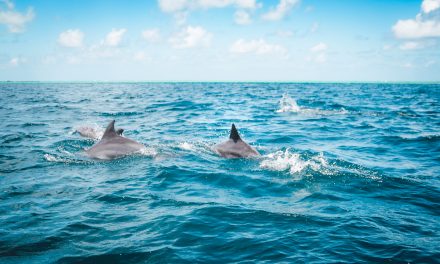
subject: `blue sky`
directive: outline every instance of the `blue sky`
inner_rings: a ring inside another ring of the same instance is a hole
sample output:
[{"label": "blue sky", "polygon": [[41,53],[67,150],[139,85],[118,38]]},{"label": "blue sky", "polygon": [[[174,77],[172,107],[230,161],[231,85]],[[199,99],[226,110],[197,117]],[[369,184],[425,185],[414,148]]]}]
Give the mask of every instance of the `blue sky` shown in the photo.
[{"label": "blue sky", "polygon": [[79,81],[415,81],[440,81],[440,0],[355,0],[269,0],[162,0],[116,1],[112,0],[38,1],[0,0],[0,80]]}]

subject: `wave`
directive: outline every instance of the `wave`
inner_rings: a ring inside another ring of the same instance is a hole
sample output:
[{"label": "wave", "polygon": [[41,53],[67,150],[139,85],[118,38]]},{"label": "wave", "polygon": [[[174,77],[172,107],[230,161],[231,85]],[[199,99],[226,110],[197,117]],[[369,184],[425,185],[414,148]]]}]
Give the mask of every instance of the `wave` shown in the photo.
[{"label": "wave", "polygon": [[137,111],[128,111],[126,112],[105,112],[100,114],[101,116],[106,117],[123,117],[134,116],[138,116],[144,114],[143,112]]},{"label": "wave", "polygon": [[406,141],[423,142],[432,142],[439,141],[440,139],[440,134],[432,134],[426,133],[422,133],[418,135],[401,135],[397,137],[399,138]]}]

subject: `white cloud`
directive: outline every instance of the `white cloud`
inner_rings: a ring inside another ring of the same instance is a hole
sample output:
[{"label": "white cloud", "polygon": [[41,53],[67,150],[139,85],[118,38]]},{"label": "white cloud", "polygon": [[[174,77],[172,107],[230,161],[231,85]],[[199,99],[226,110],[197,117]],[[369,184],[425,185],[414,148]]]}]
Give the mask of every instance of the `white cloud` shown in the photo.
[{"label": "white cloud", "polygon": [[412,68],[413,66],[413,64],[408,62],[408,63],[403,64],[402,67],[407,68]]},{"label": "white cloud", "polygon": [[65,47],[74,48],[82,47],[83,43],[84,35],[85,34],[78,29],[70,29],[66,31],[61,33],[60,34],[58,40],[59,44]]},{"label": "white cloud", "polygon": [[440,37],[440,21],[432,20],[425,20],[427,21],[422,20],[421,16],[417,16],[416,19],[400,20],[394,25],[392,29],[394,34],[397,38],[406,39],[413,39],[431,37]]},{"label": "white cloud", "polygon": [[198,26],[187,26],[186,28],[182,29],[182,31],[178,33],[174,36],[169,39],[169,41],[173,47],[179,49],[209,46],[212,38],[212,34],[207,31],[202,27]]},{"label": "white cloud", "polygon": [[180,11],[186,8],[187,8],[188,2],[190,1],[186,0],[158,0],[159,5],[160,9],[164,12],[168,12],[168,13]]},{"label": "white cloud", "polygon": [[411,50],[418,49],[422,47],[420,44],[421,43],[411,41],[410,42],[406,42],[402,44],[401,44],[399,48],[402,50]]},{"label": "white cloud", "polygon": [[422,3],[422,11],[425,13],[429,13],[436,10],[440,8],[440,0],[424,0]]},{"label": "white cloud", "polygon": [[288,52],[287,51],[286,49],[280,45],[267,43],[264,39],[251,40],[247,41],[243,39],[239,39],[233,43],[230,48],[230,52],[233,53],[244,54],[249,53],[253,53],[259,55],[272,54],[276,54],[276,53],[284,55]]},{"label": "white cloud", "polygon": [[184,11],[191,9],[198,9],[219,8],[224,8],[230,6],[234,6],[238,8],[247,9],[254,9],[259,6],[255,0],[158,0],[159,6],[162,11],[168,13],[172,13]]},{"label": "white cloud", "polygon": [[142,31],[142,35],[143,39],[144,39],[148,42],[152,43],[160,41],[161,38],[159,29],[155,28],[153,29],[149,29]]},{"label": "white cloud", "polygon": [[249,13],[245,11],[240,10],[235,12],[234,17],[235,23],[241,25],[247,25],[252,23],[252,20]]},{"label": "white cloud", "polygon": [[123,37],[127,30],[123,28],[124,29],[112,29],[111,32],[108,33],[104,41],[104,44],[111,47],[115,47],[119,46],[121,42]]},{"label": "white cloud", "polygon": [[[159,7],[164,13],[173,13],[177,25],[181,25],[185,24],[188,15],[190,11],[198,9],[224,8],[229,7],[234,7],[238,9],[246,10],[250,10],[258,8],[262,5],[256,1],[258,0],[158,0]],[[235,15],[235,19],[238,24],[248,24],[250,17],[246,20],[245,14],[241,13]]]},{"label": "white cloud", "polygon": [[[422,12],[416,15],[415,19],[406,19],[398,20],[394,26],[393,24],[392,30],[395,36],[396,37],[402,39],[416,39],[421,38],[440,37],[440,13],[438,12],[440,8],[440,0],[423,0],[421,8]],[[436,14],[431,15],[434,11]]]},{"label": "white cloud", "polygon": [[310,51],[314,53],[322,52],[327,50],[327,48],[328,48],[326,44],[321,42],[314,46],[310,48]]},{"label": "white cloud", "polygon": [[7,9],[5,10],[0,9],[0,24],[3,24],[7,26],[9,31],[13,33],[16,33],[23,32],[25,28],[26,23],[32,21],[35,16],[35,14],[32,8],[28,8],[26,12],[25,13],[21,13],[14,10],[14,5],[11,1],[7,0],[3,0],[2,2],[4,3]]},{"label": "white cloud", "polygon": [[272,21],[276,20],[280,20],[284,18],[290,11],[291,9],[299,3],[299,0],[280,0],[279,4],[274,8],[273,8],[268,12],[264,14],[263,14],[262,18],[266,20],[272,20]]}]

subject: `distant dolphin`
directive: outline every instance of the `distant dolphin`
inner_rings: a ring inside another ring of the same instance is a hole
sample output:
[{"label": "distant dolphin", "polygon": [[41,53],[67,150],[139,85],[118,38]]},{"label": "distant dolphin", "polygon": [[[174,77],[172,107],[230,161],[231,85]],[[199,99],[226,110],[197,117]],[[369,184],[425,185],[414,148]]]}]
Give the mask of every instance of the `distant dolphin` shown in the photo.
[{"label": "distant dolphin", "polygon": [[261,156],[259,152],[254,148],[245,142],[241,139],[237,130],[234,124],[232,124],[229,140],[214,146],[214,150],[223,157],[228,158],[239,158],[256,157]]},{"label": "distant dolphin", "polygon": [[133,140],[120,136],[114,128],[115,120],[114,120],[109,123],[100,141],[86,151],[87,155],[93,158],[106,160],[118,158],[127,155],[140,151],[145,148],[145,146]]},{"label": "distant dolphin", "polygon": [[[76,132],[80,134],[83,137],[89,138],[97,140],[101,139],[101,133],[96,129],[92,127],[80,127],[76,129]],[[124,129],[117,129],[116,132],[118,135],[122,136]]]}]

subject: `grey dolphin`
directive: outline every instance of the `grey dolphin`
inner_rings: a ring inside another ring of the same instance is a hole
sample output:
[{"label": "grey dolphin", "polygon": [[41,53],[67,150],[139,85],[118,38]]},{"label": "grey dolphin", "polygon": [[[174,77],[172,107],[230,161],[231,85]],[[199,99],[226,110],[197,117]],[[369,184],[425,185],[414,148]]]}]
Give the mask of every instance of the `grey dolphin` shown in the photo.
[{"label": "grey dolphin", "polygon": [[[82,137],[98,140],[100,139],[102,135],[101,134],[96,128],[90,127],[78,127],[75,132],[79,133]],[[116,132],[118,135],[122,136],[124,129],[117,129]]]},{"label": "grey dolphin", "polygon": [[214,146],[214,150],[221,156],[227,158],[239,158],[256,157],[261,156],[259,152],[254,148],[245,142],[241,139],[237,130],[234,124],[232,124],[229,140]]},{"label": "grey dolphin", "polygon": [[87,155],[93,158],[106,160],[118,158],[127,155],[140,151],[145,148],[145,146],[133,140],[120,136],[114,128],[115,120],[114,120],[109,123],[100,141],[86,151]]}]

